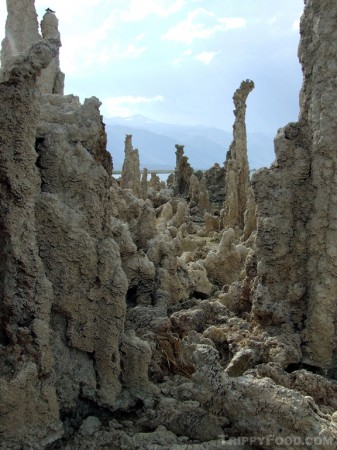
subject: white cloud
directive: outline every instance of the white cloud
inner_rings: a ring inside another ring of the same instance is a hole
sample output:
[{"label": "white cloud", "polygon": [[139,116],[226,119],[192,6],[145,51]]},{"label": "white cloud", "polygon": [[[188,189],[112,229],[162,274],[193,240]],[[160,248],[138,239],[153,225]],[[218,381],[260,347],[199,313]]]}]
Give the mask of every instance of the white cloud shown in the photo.
[{"label": "white cloud", "polygon": [[129,44],[125,47],[122,46],[118,44],[115,44],[112,49],[109,49],[108,52],[110,55],[110,59],[133,59],[137,58],[141,55],[146,51],[146,47],[137,47],[137,46],[133,44]]},{"label": "white cloud", "polygon": [[246,20],[243,18],[220,18],[219,21],[223,26],[221,29],[221,30],[226,31],[234,29],[243,28],[245,28],[246,24]]},{"label": "white cloud", "polygon": [[273,25],[274,24],[278,21],[279,15],[274,15],[274,16],[267,20],[267,22],[269,25]]},{"label": "white cloud", "polygon": [[191,49],[186,49],[186,50],[182,52],[181,56],[173,60],[173,64],[176,65],[180,64],[182,62],[190,57],[192,57],[193,53]]},{"label": "white cloud", "polygon": [[182,53],[180,57],[177,58],[172,62],[176,65],[181,63],[185,60],[190,60],[192,59],[200,62],[206,65],[207,65],[213,60],[215,56],[221,53],[220,51],[214,52],[216,51],[203,52],[193,55],[192,49],[188,49],[183,52]]},{"label": "white cloud", "polygon": [[194,59],[201,62],[206,65],[207,65],[213,60],[215,56],[219,54],[221,52],[216,52],[213,51],[209,52],[203,52],[194,56]]},{"label": "white cloud", "polygon": [[228,18],[230,17],[219,18],[214,14],[202,8],[199,8],[189,13],[186,19],[168,30],[162,37],[163,40],[167,40],[183,42],[190,45],[195,39],[206,39],[210,38],[218,32],[222,32],[237,28],[243,28],[246,26],[246,22],[244,18]]},{"label": "white cloud", "polygon": [[136,36],[135,40],[137,41],[141,41],[144,40],[145,36],[145,33],[141,33],[140,35]]},{"label": "white cloud", "polygon": [[98,63],[102,65],[106,64],[112,60],[135,59],[145,52],[146,47],[138,47],[133,44],[129,44],[126,46],[122,46],[119,44],[114,44],[111,48],[107,47],[100,48],[98,52],[87,53],[83,62],[83,65],[87,67],[89,66],[93,66]]},{"label": "white cloud", "polygon": [[172,1],[168,0],[132,0],[129,8],[127,11],[123,11],[120,16],[121,20],[126,21],[135,22],[144,20],[147,17],[152,14],[161,17],[167,17],[177,12],[182,9],[185,4],[185,0],[177,0],[172,5]]},{"label": "white cloud", "polygon": [[163,102],[165,98],[161,95],[157,95],[152,97],[136,96],[128,96],[110,97],[103,100],[102,108],[103,114],[109,117],[114,116],[118,116],[127,117],[135,113],[135,106],[141,104],[146,104],[158,102]]}]

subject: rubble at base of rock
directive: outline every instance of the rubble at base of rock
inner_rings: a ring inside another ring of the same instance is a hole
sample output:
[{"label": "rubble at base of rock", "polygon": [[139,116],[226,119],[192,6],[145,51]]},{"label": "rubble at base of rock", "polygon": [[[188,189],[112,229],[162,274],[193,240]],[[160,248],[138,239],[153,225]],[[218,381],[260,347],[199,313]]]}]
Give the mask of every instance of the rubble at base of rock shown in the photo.
[{"label": "rubble at base of rock", "polygon": [[[275,142],[276,160],[270,169],[258,170],[250,184],[244,119],[247,97],[254,84],[249,80],[244,81],[234,95],[235,111],[234,139],[225,166],[215,165],[203,174],[192,171],[181,144],[176,146],[176,171],[165,189],[154,172],[148,182],[146,168],[141,179],[139,153],[133,149],[131,135],[126,135],[124,168],[120,180],[114,179],[111,155],[106,151],[106,136],[97,98],[86,99],[82,105],[75,95],[63,95],[63,76],[58,63],[60,40],[55,13],[46,12],[39,35],[34,0],[7,0],[8,16],[1,57],[0,116],[0,449],[128,449],[212,450],[226,447],[238,449],[263,448],[309,448],[334,450],[337,443],[336,301],[336,235],[333,224],[336,183],[334,176],[337,117],[333,106],[336,95],[336,43],[333,18],[337,13],[334,0],[306,2],[301,28],[300,56],[304,74],[300,120],[279,130]],[[18,43],[15,55],[8,36]]]}]

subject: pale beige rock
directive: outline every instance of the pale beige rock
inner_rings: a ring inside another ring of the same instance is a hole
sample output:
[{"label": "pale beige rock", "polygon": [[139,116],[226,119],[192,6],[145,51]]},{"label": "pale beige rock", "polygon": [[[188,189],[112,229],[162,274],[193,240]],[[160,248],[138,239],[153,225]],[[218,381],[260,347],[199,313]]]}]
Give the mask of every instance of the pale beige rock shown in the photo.
[{"label": "pale beige rock", "polygon": [[[276,141],[277,161],[270,171],[264,170],[253,179],[259,213],[256,250],[255,245],[253,197],[247,199],[245,226],[206,236],[198,206],[188,208],[186,202],[150,187],[148,199],[137,175],[139,191],[136,197],[132,185],[122,189],[112,175],[112,160],[106,149],[106,137],[96,97],[81,103],[77,97],[48,94],[39,99],[35,83],[41,69],[57,56],[58,49],[43,42],[20,58],[10,82],[0,84],[1,132],[3,149],[0,153],[1,194],[0,199],[0,342],[0,448],[58,448],[88,450],[95,448],[214,450],[224,446],[223,436],[287,436],[324,438],[323,445],[309,448],[335,449],[337,435],[335,382],[321,375],[334,376],[334,303],[333,164],[334,108],[329,102],[334,99],[333,80],[319,78],[321,70],[327,76],[333,71],[333,19],[336,6],[329,1],[324,7],[316,0],[307,3],[301,50],[306,75],[303,93],[301,124],[292,124],[280,131]],[[181,185],[194,199],[193,177],[185,178],[189,165],[180,150]],[[56,18],[50,16],[46,24],[52,38]],[[206,226],[217,226],[216,216],[206,216]],[[221,179],[222,169],[215,169],[211,177]],[[329,210],[322,201],[329,190]],[[202,187],[207,195],[207,175]],[[244,245],[238,243],[243,230]],[[233,185],[238,172],[233,170]]]},{"label": "pale beige rock", "polygon": [[190,203],[195,202],[197,202],[199,199],[199,192],[200,190],[199,181],[195,174],[193,172],[191,176],[190,175],[189,186],[189,199]]},{"label": "pale beige rock", "polygon": [[247,200],[245,213],[244,214],[244,225],[243,234],[241,239],[244,241],[247,241],[253,232],[256,231],[257,226],[256,219],[256,205],[254,196],[254,192],[252,187],[249,187]]},{"label": "pale beige rock", "polygon": [[159,191],[160,189],[160,184],[161,184],[159,176],[155,173],[157,172],[151,172],[151,175],[149,183],[149,187],[155,190],[155,191]]},{"label": "pale beige rock", "polygon": [[246,101],[249,94],[254,89],[254,83],[250,79],[242,82],[240,86],[234,94],[233,99],[235,107],[234,113],[235,117],[235,122],[233,128],[233,141],[227,154],[225,165],[225,182],[226,198],[223,207],[222,215],[223,219],[223,228],[225,229],[238,227],[242,231],[244,227],[244,212],[245,214],[249,185],[249,169],[247,151],[247,137],[245,120],[246,110]]},{"label": "pale beige rock", "polygon": [[248,369],[252,367],[255,362],[255,356],[253,350],[249,349],[242,349],[236,353],[226,368],[226,372],[229,376],[234,377],[241,376]]},{"label": "pale beige rock", "polygon": [[183,250],[183,237],[180,235],[173,239],[172,238],[169,232],[168,232],[158,234],[155,238],[151,240],[147,254],[149,260],[153,262],[157,269],[157,281],[156,290],[165,293],[166,305],[178,303],[188,298],[190,293],[193,289],[193,283],[189,276],[188,277],[187,269],[181,268],[178,271],[178,262],[177,257],[181,255]]},{"label": "pale beige rock", "polygon": [[158,231],[165,231],[167,227],[170,220],[172,219],[173,215],[173,210],[172,206],[170,202],[167,202],[163,207],[160,215],[158,219],[157,227]]},{"label": "pale beige rock", "polygon": [[204,216],[205,226],[205,232],[207,236],[210,232],[219,231],[220,224],[219,223],[219,217],[217,216],[213,216],[209,213],[206,211]]},{"label": "pale beige rock", "polygon": [[126,189],[131,189],[133,193],[136,197],[140,198],[142,193],[141,186],[140,164],[139,159],[139,154],[138,149],[133,149],[132,142],[132,135],[126,135],[125,142],[125,158],[123,163],[122,172],[120,183],[121,188]]},{"label": "pale beige rock", "polygon": [[216,252],[210,252],[207,256],[203,263],[207,271],[209,278],[215,282],[223,285],[226,284],[230,284],[237,279],[243,269],[245,259],[248,253],[248,249],[241,244],[235,245],[235,233],[233,229],[229,229],[224,231],[218,248]]},{"label": "pale beige rock", "polygon": [[159,394],[159,389],[149,381],[148,374],[148,370],[152,355],[151,348],[147,342],[140,339],[136,336],[134,332],[129,330],[122,337],[121,347],[123,371],[121,375],[124,388],[135,389],[144,391],[148,394]]},{"label": "pale beige rock", "polygon": [[251,250],[247,256],[245,262],[245,273],[246,275],[243,281],[236,281],[230,285],[228,291],[221,294],[221,302],[225,305],[232,311],[239,315],[250,312],[252,305],[252,293],[254,292],[255,286],[256,276],[257,270],[256,266],[257,266],[256,256]]},{"label": "pale beige rock", "polygon": [[[65,76],[60,69],[60,61],[59,54],[55,56],[47,68],[42,71],[38,83],[38,85],[42,94],[59,94],[63,95],[64,91],[64,80]],[[44,39],[51,39],[60,42],[60,34],[58,28],[58,20],[55,14],[51,12],[46,12],[43,17],[41,24],[41,34]]]},{"label": "pale beige rock", "polygon": [[100,420],[97,417],[93,416],[88,416],[82,423],[82,424],[79,430],[79,433],[84,436],[91,436],[95,433],[101,428],[102,424]]},{"label": "pale beige rock", "polygon": [[176,214],[169,220],[168,225],[169,226],[173,226],[177,228],[186,223],[188,208],[188,204],[184,201],[179,201],[177,205],[177,207]]},{"label": "pale beige rock", "polygon": [[[199,301],[191,305],[189,309],[183,309],[173,313],[170,318],[171,320],[173,330],[186,339],[182,342],[186,345],[186,349],[192,354],[195,349],[194,343],[195,333],[197,333],[197,343],[200,343],[202,339],[207,339],[207,343],[215,347],[218,342],[217,336],[221,335],[222,343],[226,340],[226,333],[215,329],[215,333],[208,333],[213,324],[221,324],[228,321],[228,318],[233,315],[226,307],[217,300],[212,298],[208,301]],[[192,350],[188,347],[191,344],[190,339],[193,341]],[[203,332],[202,336],[198,334]]]},{"label": "pale beige rock", "polygon": [[148,248],[149,242],[157,233],[156,226],[156,215],[155,211],[152,207],[151,203],[148,199],[141,207],[140,213],[138,217],[138,221],[136,230],[136,234],[134,237],[135,242],[138,248],[143,249],[145,252]]},{"label": "pale beige rock", "polygon": [[174,175],[173,192],[175,196],[179,196],[187,198],[189,194],[189,186],[190,178],[193,172],[193,170],[188,161],[188,158],[184,154],[184,146],[176,144],[176,165]]},{"label": "pale beige rock", "polygon": [[30,446],[39,442],[46,446],[62,435],[55,385],[53,380],[54,372],[50,338],[50,316],[54,295],[52,284],[46,275],[44,266],[41,260],[38,239],[38,221],[36,215],[36,208],[39,198],[41,180],[36,165],[37,156],[34,149],[36,129],[40,115],[40,106],[37,80],[42,69],[46,67],[58,51],[58,46],[47,42],[38,42],[29,51],[27,55],[23,55],[8,74],[8,81],[0,84],[0,127],[1,131],[0,174],[2,182],[0,188],[0,296],[1,300],[0,319],[1,323],[0,342],[1,361],[0,372],[0,389],[1,393],[0,420],[1,441],[8,448],[21,446],[22,442]]},{"label": "pale beige rock", "polygon": [[272,379],[276,384],[284,386],[290,389],[295,389],[303,395],[312,397],[323,413],[330,414],[336,414],[337,402],[337,387],[335,382],[326,378],[322,375],[316,374],[304,369],[295,370],[291,373],[284,372],[279,364],[270,362],[266,364],[261,364],[248,372],[259,378],[268,377]]},{"label": "pale beige rock", "polygon": [[37,16],[34,4],[34,0],[7,0],[7,12],[8,12],[5,31],[5,37],[2,42],[1,57],[1,75],[0,79],[5,80],[17,57],[25,55],[33,44],[34,44],[42,40],[38,30],[38,25]]},{"label": "pale beige rock", "polygon": [[223,165],[220,166],[218,163],[215,163],[209,170],[205,171],[204,175],[206,179],[206,186],[209,196],[210,202],[218,208],[222,208],[225,197],[225,169]]},{"label": "pale beige rock", "polygon": [[[205,400],[215,414],[228,417],[232,425],[231,432],[235,435],[264,437],[271,436],[298,436],[304,443],[307,438],[321,437],[320,445],[314,445],[310,448],[332,450],[337,436],[337,426],[323,415],[311,397],[303,396],[299,392],[277,385],[269,378],[257,379],[251,376],[228,377],[219,363],[219,354],[211,345],[197,345],[193,358],[197,369],[194,378],[198,383],[208,386],[210,396],[205,396]],[[272,449],[279,448],[276,441],[272,442],[267,446]],[[308,447],[304,444],[297,447],[303,449]]]},{"label": "pale beige rock", "polygon": [[142,174],[141,181],[141,185],[142,197],[145,201],[148,197],[148,173],[147,168],[144,168]]},{"label": "pale beige rock", "polygon": [[206,186],[206,179],[207,178],[203,177],[200,182],[200,189],[198,205],[201,210],[210,210],[210,206],[211,208],[208,192]]},{"label": "pale beige rock", "polygon": [[[108,219],[111,213],[110,176],[101,163],[105,142],[102,138],[102,128],[97,99],[87,100],[82,107],[76,99],[53,95],[44,97],[42,108],[44,121],[40,123],[37,132],[37,143],[38,161],[42,183],[42,191],[37,208],[39,250],[48,278],[53,284],[55,320],[58,324],[53,333],[67,336],[67,341],[62,340],[64,348],[68,346],[81,352],[85,352],[101,382],[92,390],[92,384],[86,385],[86,378],[79,381],[76,364],[69,371],[69,384],[74,380],[78,383],[75,390],[77,397],[82,389],[86,396],[106,405],[113,405],[120,388],[119,374],[120,370],[118,345],[125,317],[125,295],[127,291],[127,278],[122,269],[119,249],[112,237],[111,223]],[[56,383],[60,386],[64,368],[58,351],[67,352],[61,348],[54,349],[58,362],[56,373]],[[64,111],[66,107],[68,120],[64,123]]]},{"label": "pale beige rock", "polygon": [[[5,80],[16,58],[25,54],[30,48],[34,44],[44,39],[53,41],[60,47],[60,34],[58,30],[58,21],[54,13],[46,12],[41,23],[41,28],[42,38],[39,32],[37,17],[34,5],[34,0],[7,0],[7,7],[8,14],[6,24],[6,36],[2,43],[1,58],[1,66],[0,79]],[[60,71],[59,50],[57,53],[48,66],[48,67],[42,70],[38,80],[38,86],[43,94],[53,93],[58,94],[63,94],[64,84],[64,74]]]},{"label": "pale beige rock", "polygon": [[199,262],[192,262],[188,264],[188,272],[194,284],[193,291],[193,295],[202,298],[207,298],[211,293],[212,289],[212,285],[207,277],[207,272],[203,265]]},{"label": "pale beige rock", "polygon": [[151,304],[155,277],[155,268],[146,255],[143,250],[138,250],[136,245],[132,238],[128,224],[127,224],[116,218],[111,218],[114,241],[115,240],[119,247],[122,261],[122,267],[128,279],[128,289],[127,302],[133,306],[137,304]]},{"label": "pale beige rock", "polygon": [[333,19],[337,12],[337,4],[331,0],[323,3],[317,0],[307,2],[301,24],[301,41],[299,53],[304,75],[304,83],[301,95],[301,108],[299,122],[290,124],[279,131],[275,141],[276,160],[271,169],[258,172],[254,177],[254,186],[258,215],[257,250],[259,283],[254,302],[254,310],[261,323],[269,322],[290,321],[301,336],[303,352],[303,361],[312,365],[328,369],[336,366],[336,354],[335,350],[337,309],[336,302],[336,246],[337,236],[335,228],[337,188],[335,173],[336,157],[334,138],[337,128],[336,107],[337,98],[336,79],[337,71],[335,62],[337,50],[336,43],[336,29]]}]

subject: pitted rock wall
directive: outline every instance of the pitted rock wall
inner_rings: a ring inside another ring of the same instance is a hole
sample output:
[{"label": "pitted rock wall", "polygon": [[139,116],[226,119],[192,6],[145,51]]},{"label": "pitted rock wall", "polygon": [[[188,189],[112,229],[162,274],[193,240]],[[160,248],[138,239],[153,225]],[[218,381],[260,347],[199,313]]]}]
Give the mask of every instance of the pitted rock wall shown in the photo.
[{"label": "pitted rock wall", "polygon": [[54,296],[52,284],[48,278],[39,254],[38,231],[38,222],[36,216],[36,209],[39,199],[41,181],[36,164],[37,156],[34,148],[36,130],[40,115],[40,98],[36,89],[36,83],[42,69],[46,67],[57,53],[58,47],[46,42],[39,42],[32,47],[29,52],[8,74],[8,80],[0,85],[0,126],[1,130],[0,145],[0,234],[1,238],[0,255],[0,350],[1,354],[0,375],[0,426],[1,440],[9,446],[25,441],[27,445],[39,441],[47,445],[61,435],[61,426],[55,386],[53,381],[54,361],[50,343],[51,337],[49,322]]},{"label": "pitted rock wall", "polygon": [[123,189],[131,189],[133,193],[136,197],[141,198],[142,196],[141,178],[140,167],[139,154],[138,149],[134,149],[132,143],[132,135],[126,135],[125,142],[125,156],[123,164],[120,185]]},{"label": "pitted rock wall", "polygon": [[40,41],[41,37],[38,31],[38,23],[34,0],[7,0],[7,12],[8,12],[5,31],[5,37],[2,42],[1,55],[1,78],[3,78],[5,70],[10,70],[15,58],[26,53],[32,45]]},{"label": "pitted rock wall", "polygon": [[[2,42],[0,80],[6,80],[11,69],[17,58],[26,54],[32,45],[44,39],[53,40],[60,48],[60,34],[58,30],[58,20],[54,13],[50,12],[46,12],[41,23],[41,36],[39,32],[39,26],[35,9],[34,0],[7,0],[7,9],[8,13],[6,22],[5,37]],[[59,51],[55,54],[48,66],[41,71],[38,81],[38,85],[41,93],[46,94],[50,93],[59,94],[63,94],[64,86],[64,75],[60,69]]]},{"label": "pitted rock wall", "polygon": [[247,138],[245,118],[246,114],[246,101],[250,93],[254,88],[254,83],[250,80],[245,80],[235,92],[233,98],[235,108],[234,112],[235,120],[233,127],[233,140],[228,151],[225,163],[225,187],[226,197],[223,206],[222,214],[223,220],[223,229],[233,228],[237,228],[242,231],[244,227],[244,214],[246,209],[249,187],[249,168],[247,150]]},{"label": "pitted rock wall", "polygon": [[279,131],[275,141],[276,160],[270,169],[257,172],[253,182],[258,209],[258,221],[257,248],[259,284],[254,303],[255,314],[265,323],[284,323],[290,321],[301,336],[302,361],[328,370],[336,367],[336,329],[337,309],[336,298],[337,274],[336,252],[337,232],[335,227],[337,206],[337,187],[335,169],[337,163],[334,140],[337,130],[336,106],[337,102],[337,67],[335,63],[337,54],[335,17],[337,13],[337,4],[332,0],[323,3],[318,0],[311,0],[306,3],[305,11],[301,21],[301,41],[299,49],[299,57],[303,68],[304,82],[301,94],[301,106],[299,122],[290,124]]},{"label": "pitted rock wall", "polygon": [[[39,74],[57,54],[59,43],[41,41],[18,60],[7,81],[0,84],[0,180],[0,448],[64,448],[79,449],[106,448],[195,450],[221,448],[225,437],[273,437],[324,438],[323,444],[311,448],[335,449],[337,432],[333,381],[313,373],[313,365],[333,370],[334,266],[333,204],[334,200],[332,139],[334,135],[334,109],[324,108],[334,100],[333,41],[327,47],[320,39],[332,39],[336,6],[328,1],[329,13],[316,1],[308,1],[302,25],[302,57],[305,75],[300,122],[281,129],[276,139],[276,161],[270,170],[262,170],[253,180],[258,209],[258,230],[255,249],[254,233],[244,244],[238,244],[238,234],[232,229],[206,236],[185,200],[174,198],[154,209],[151,202],[111,177],[112,161],[106,149],[106,136],[99,110],[100,102],[94,96],[81,104],[76,96],[42,95],[37,87]],[[253,228],[255,205],[250,198],[246,224]],[[187,188],[191,174],[183,169],[182,188]],[[206,178],[200,183],[207,208]],[[185,169],[189,167],[180,150],[178,154]],[[325,293],[323,302],[317,293]],[[328,206],[323,201],[330,194]]]}]

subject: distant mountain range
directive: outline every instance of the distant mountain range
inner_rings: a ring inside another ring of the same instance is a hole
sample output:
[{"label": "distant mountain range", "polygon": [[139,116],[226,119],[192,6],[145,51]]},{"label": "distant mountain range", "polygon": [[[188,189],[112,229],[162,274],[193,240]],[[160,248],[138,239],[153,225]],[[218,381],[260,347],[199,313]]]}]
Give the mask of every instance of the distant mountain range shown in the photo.
[{"label": "distant mountain range", "polygon": [[[226,157],[227,151],[232,140],[232,132],[204,126],[190,126],[161,123],[137,114],[128,118],[116,117],[104,119],[108,140],[108,148],[112,155],[115,170],[120,170],[124,160],[124,142],[126,133],[132,135],[133,147],[139,150],[141,168],[146,167],[151,170],[157,169],[164,170],[175,169],[175,144],[185,145],[185,153],[194,169],[208,169],[216,162],[222,165]],[[273,136],[260,133],[248,133],[248,155],[251,170],[265,166],[269,166],[274,159]]]}]

